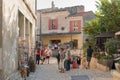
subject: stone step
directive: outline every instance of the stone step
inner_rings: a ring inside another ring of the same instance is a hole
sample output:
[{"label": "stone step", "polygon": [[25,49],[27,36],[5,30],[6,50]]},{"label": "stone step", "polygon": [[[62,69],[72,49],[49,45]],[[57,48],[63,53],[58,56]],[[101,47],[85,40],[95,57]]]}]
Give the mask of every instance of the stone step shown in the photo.
[{"label": "stone step", "polygon": [[120,73],[118,71],[114,70],[112,71],[111,72],[113,79],[114,80],[120,80]]}]

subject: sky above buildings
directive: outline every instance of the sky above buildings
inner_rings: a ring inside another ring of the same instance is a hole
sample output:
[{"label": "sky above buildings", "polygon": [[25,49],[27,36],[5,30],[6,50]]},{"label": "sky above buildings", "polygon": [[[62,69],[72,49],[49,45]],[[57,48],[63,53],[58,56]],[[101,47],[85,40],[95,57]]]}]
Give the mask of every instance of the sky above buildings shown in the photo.
[{"label": "sky above buildings", "polygon": [[80,5],[84,5],[85,9],[85,11],[90,11],[91,10],[95,12],[97,10],[95,5],[96,3],[95,2],[96,0],[37,0],[37,9],[40,9],[51,8],[51,5],[52,1],[54,1],[55,7],[61,8],[75,6]]}]

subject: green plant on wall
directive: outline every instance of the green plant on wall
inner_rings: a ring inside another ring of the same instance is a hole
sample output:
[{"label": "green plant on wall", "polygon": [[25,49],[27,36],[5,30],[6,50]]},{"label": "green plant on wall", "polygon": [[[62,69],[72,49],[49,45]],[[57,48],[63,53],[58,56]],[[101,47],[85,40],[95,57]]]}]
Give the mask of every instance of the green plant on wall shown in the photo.
[{"label": "green plant on wall", "polygon": [[114,39],[108,39],[105,44],[106,51],[108,54],[109,55],[113,56],[113,54],[115,54],[117,50],[117,46],[120,46],[120,41],[117,40],[113,38]]},{"label": "green plant on wall", "polygon": [[100,54],[100,52],[97,56],[97,59],[100,60],[105,60],[112,59],[112,56],[110,55]]}]

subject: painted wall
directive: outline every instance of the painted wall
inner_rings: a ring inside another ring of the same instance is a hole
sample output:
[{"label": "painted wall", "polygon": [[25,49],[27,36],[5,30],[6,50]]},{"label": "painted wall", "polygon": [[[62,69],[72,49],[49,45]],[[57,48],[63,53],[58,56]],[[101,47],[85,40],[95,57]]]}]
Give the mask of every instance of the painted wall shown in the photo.
[{"label": "painted wall", "polygon": [[[63,34],[65,35],[53,36],[46,36],[42,37],[43,44],[45,45],[50,43],[50,40],[61,40],[61,42],[62,44],[67,42],[70,41],[71,41],[71,35]],[[82,36],[79,34],[72,34],[72,38],[73,40],[76,39],[78,40],[78,48],[81,49],[82,47]]]},{"label": "painted wall", "polygon": [[[53,33],[60,33],[69,32],[69,24],[66,17],[68,16],[69,12],[67,11],[62,11],[58,12],[48,13],[42,14],[42,26],[41,24],[42,28],[42,34]],[[56,30],[49,30],[49,26],[48,28],[49,22],[48,23],[49,19],[58,19],[58,29]],[[63,30],[61,30],[61,26],[62,27],[66,28]]]},{"label": "painted wall", "polygon": [[[44,13],[41,15],[42,16],[41,20],[42,19],[41,23],[43,24],[41,24],[42,34],[58,33],[69,33],[70,31],[70,21],[80,20],[81,24],[81,28],[83,24],[82,16],[74,17],[66,17],[70,14],[69,13],[68,11],[60,11],[58,12]],[[61,43],[65,43],[71,41],[71,35],[69,34],[63,34],[65,35],[51,36],[42,36],[43,45],[44,44],[49,44],[50,40],[61,40]],[[58,29],[56,30],[49,30],[49,21],[48,23],[49,19],[58,19]],[[77,34],[72,34],[72,38],[73,40],[76,39],[78,40],[78,48],[82,48],[83,44],[83,42],[82,44],[83,40],[82,36],[83,38],[82,34]],[[38,15],[38,23],[37,24],[39,28],[40,22],[40,16],[39,15],[41,14],[38,13],[37,17]],[[60,29],[63,27],[64,27],[64,30]],[[80,28],[81,32],[82,33],[82,29],[81,30]]]},{"label": "painted wall", "polygon": [[16,80],[14,78],[15,76],[14,75],[17,71],[18,73],[18,60],[17,47],[17,43],[18,45],[17,41],[19,34],[18,18],[18,11],[20,11],[25,17],[26,18],[30,21],[33,26],[32,32],[33,32],[32,36],[34,42],[35,41],[34,36],[35,38],[35,30],[34,32],[35,26],[35,20],[31,14],[27,7],[24,3],[23,0],[3,0],[3,4],[2,2],[3,6],[2,7],[3,11],[2,14],[3,12],[2,22],[3,42],[3,47],[2,45],[3,51],[3,64],[4,80],[8,80],[8,79],[12,80]]}]

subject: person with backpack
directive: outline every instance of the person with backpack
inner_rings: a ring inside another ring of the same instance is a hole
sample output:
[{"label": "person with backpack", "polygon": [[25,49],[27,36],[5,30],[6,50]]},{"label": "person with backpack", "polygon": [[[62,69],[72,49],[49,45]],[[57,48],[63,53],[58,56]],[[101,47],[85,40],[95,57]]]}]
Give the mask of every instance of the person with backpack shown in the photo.
[{"label": "person with backpack", "polygon": [[90,45],[87,50],[87,65],[86,69],[89,69],[90,67],[90,63],[92,56],[93,50]]},{"label": "person with backpack", "polygon": [[66,70],[67,71],[71,70],[70,69],[71,59],[71,55],[69,47],[69,45],[66,46],[65,55],[64,67]]}]

